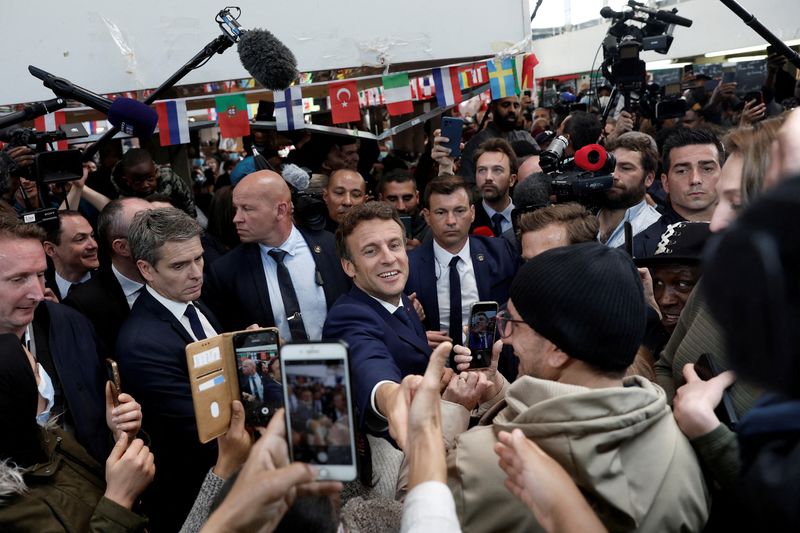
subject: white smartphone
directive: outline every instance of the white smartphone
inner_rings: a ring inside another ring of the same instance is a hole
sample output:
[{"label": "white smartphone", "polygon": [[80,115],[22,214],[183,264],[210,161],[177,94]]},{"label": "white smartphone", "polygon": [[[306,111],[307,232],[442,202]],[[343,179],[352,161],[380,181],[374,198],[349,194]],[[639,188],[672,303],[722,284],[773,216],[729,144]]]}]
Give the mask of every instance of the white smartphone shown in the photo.
[{"label": "white smartphone", "polygon": [[287,433],[291,461],[305,462],[317,466],[320,480],[353,481],[357,475],[355,437],[347,345],[341,342],[310,342],[306,343],[292,343],[281,346],[279,356],[283,386]]}]

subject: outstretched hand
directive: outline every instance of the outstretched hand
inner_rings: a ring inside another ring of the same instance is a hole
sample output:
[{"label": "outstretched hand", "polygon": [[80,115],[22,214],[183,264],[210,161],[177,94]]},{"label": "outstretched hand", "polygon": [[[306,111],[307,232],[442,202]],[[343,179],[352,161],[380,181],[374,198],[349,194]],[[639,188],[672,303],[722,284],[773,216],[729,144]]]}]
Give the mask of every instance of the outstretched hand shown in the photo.
[{"label": "outstretched hand", "polygon": [[677,390],[673,402],[673,414],[679,427],[687,438],[692,439],[706,434],[715,429],[721,423],[714,412],[714,410],[722,399],[723,392],[735,382],[737,376],[731,371],[723,372],[708,381],[704,381],[697,375],[693,364],[686,364],[683,369],[683,373],[686,383]]}]

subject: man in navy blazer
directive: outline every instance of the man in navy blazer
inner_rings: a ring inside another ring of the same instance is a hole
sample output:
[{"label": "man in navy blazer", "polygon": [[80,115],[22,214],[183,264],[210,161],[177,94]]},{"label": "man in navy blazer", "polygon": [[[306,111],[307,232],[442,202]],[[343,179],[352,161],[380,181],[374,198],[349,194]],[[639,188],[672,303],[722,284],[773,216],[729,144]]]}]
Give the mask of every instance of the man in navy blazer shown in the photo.
[{"label": "man in navy blazer", "polygon": [[216,446],[199,444],[185,352],[186,344],[213,336],[222,331],[213,314],[199,301],[203,280],[203,250],[200,240],[202,229],[196,221],[180,210],[171,207],[140,212],[136,215],[129,229],[128,239],[134,259],[146,284],[122,327],[117,340],[117,355],[123,389],[133,393],[141,404],[144,415],[143,426],[150,436],[157,472],[153,483],[143,497],[151,531],[175,531],[179,529],[191,507],[208,469],[216,462]]},{"label": "man in navy blazer", "polygon": [[219,259],[209,268],[203,290],[203,299],[220,319],[227,331],[241,330],[254,323],[264,327],[278,327],[284,340],[295,340],[285,307],[286,284],[280,282],[280,267],[270,252],[275,248],[286,252],[283,260],[291,280],[292,289],[296,296],[303,328],[309,340],[319,340],[326,314],[338,297],[349,290],[350,284],[336,255],[333,235],[324,231],[311,232],[293,225],[291,196],[288,186],[278,173],[265,170],[250,174],[239,182],[233,192],[233,203],[236,210],[234,221],[243,244]]},{"label": "man in navy blazer", "polygon": [[[495,301],[502,305],[507,301],[509,286],[519,266],[519,258],[506,239],[469,235],[469,229],[474,219],[475,213],[466,184],[459,176],[443,175],[431,180],[426,188],[426,208],[423,212],[434,238],[409,253],[409,277],[405,292],[409,294],[415,293],[425,312],[424,324],[432,346],[447,340],[461,345],[463,325],[468,323],[470,306],[477,301]],[[451,295],[450,281],[458,281],[458,294]],[[453,305],[452,296],[456,296],[458,310],[453,324]]]},{"label": "man in navy blazer", "polygon": [[353,281],[353,287],[349,293],[339,298],[328,314],[323,331],[323,339],[343,339],[350,347],[350,369],[359,425],[375,432],[385,431],[388,419],[390,433],[402,445],[402,436],[396,432],[395,420],[401,420],[402,416],[392,417],[403,404],[399,393],[401,379],[410,374],[423,374],[431,353],[422,324],[409,300],[403,293],[408,273],[408,260],[405,248],[404,228],[395,210],[388,204],[381,202],[369,202],[351,209],[343,218],[337,233],[337,249],[344,270]]}]

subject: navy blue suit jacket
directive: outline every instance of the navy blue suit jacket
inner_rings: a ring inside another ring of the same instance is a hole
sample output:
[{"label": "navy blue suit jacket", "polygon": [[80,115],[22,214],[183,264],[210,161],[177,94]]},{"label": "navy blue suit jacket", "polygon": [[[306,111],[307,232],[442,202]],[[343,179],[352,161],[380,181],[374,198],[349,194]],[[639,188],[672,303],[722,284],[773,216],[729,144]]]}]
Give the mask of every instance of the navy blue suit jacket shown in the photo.
[{"label": "navy blue suit jacket", "polygon": [[372,390],[379,381],[388,380],[398,383],[406,376],[412,374],[424,374],[431,352],[422,324],[408,299],[402,295],[403,305],[410,317],[413,328],[407,326],[377,301],[354,285],[349,293],[340,297],[328,313],[323,332],[323,340],[341,339],[348,343],[350,350],[350,371],[360,426],[368,425],[374,413],[371,408],[370,399]]},{"label": "navy blue suit jacket", "polygon": [[97,461],[104,462],[110,450],[112,441],[105,422],[105,371],[101,366],[96,343],[95,330],[87,319],[75,310],[63,305],[45,300],[36,311],[34,322],[49,320],[47,331],[47,341],[50,354],[75,431],[76,438]]},{"label": "navy blue suit jacket", "polygon": [[[471,235],[469,239],[471,257],[480,301],[495,301],[502,306],[508,299],[508,292],[511,282],[519,267],[519,258],[506,239]],[[426,330],[440,330],[439,306],[436,283],[437,272],[432,240],[424,243],[409,253],[409,277],[405,291],[408,295],[415,292],[425,311],[426,317],[424,323]]]},{"label": "navy blue suit jacket", "polygon": [[[131,393],[142,406],[144,430],[151,436],[151,446],[156,462],[156,477],[148,493],[152,508],[147,508],[146,514],[151,518],[151,530],[174,531],[179,529],[190,509],[207,471],[216,462],[216,446],[211,443],[204,445],[199,443],[185,351],[186,345],[194,341],[179,320],[145,290],[137,299],[120,331],[117,342],[117,356],[123,390]],[[217,332],[222,332],[221,326],[209,309],[200,302],[194,302]]]},{"label": "navy blue suit jacket", "polygon": [[[203,287],[203,300],[222,321],[225,331],[241,330],[255,323],[262,327],[275,327],[275,322],[270,301],[259,245],[255,243],[244,243],[226,254],[213,263],[206,275]],[[350,289],[350,281],[343,271],[339,259],[336,254],[334,238],[329,232],[311,232],[298,228],[308,244],[317,266],[318,278],[322,283],[328,309],[332,306],[338,297]]]}]

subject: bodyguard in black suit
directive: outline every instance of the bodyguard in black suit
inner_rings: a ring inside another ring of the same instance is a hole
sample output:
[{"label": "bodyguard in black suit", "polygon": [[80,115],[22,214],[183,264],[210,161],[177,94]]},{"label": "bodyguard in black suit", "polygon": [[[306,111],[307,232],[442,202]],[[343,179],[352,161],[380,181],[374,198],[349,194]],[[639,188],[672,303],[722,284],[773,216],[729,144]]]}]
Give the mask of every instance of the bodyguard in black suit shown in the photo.
[{"label": "bodyguard in black suit", "polygon": [[216,462],[216,446],[199,444],[186,361],[185,345],[221,333],[221,328],[211,311],[198,301],[202,289],[203,251],[199,236],[202,230],[195,220],[176,208],[162,208],[139,213],[131,224],[128,239],[134,257],[147,286],[140,294],[120,332],[117,343],[117,353],[123,387],[132,392],[141,404],[144,415],[144,429],[150,434],[157,471],[154,482],[145,494],[146,513],[150,518],[149,531],[175,531],[179,529],[191,507],[208,469]]},{"label": "bodyguard in black suit", "polygon": [[111,265],[102,266],[92,279],[75,287],[63,303],[77,309],[92,322],[101,345],[101,353],[114,358],[118,333],[128,315],[133,304],[144,286],[144,281],[132,257],[127,238],[128,229],[135,214],[151,208],[150,203],[143,199],[131,197],[112,200],[103,209],[98,217],[98,242],[110,259]]},{"label": "bodyguard in black suit", "polygon": [[508,289],[519,265],[518,257],[506,239],[467,235],[474,215],[466,185],[460,177],[442,175],[431,181],[426,189],[427,207],[425,214],[434,238],[409,253],[409,277],[405,293],[415,293],[425,311],[425,324],[429,340],[435,343],[455,338],[456,343],[462,342],[462,326],[467,323],[470,305],[478,301],[495,301],[502,305],[508,298]]},{"label": "bodyguard in black suit", "polygon": [[243,329],[254,323],[264,327],[277,326],[284,340],[320,339],[326,314],[338,297],[349,289],[350,283],[336,255],[333,235],[327,232],[312,232],[293,226],[290,190],[284,180],[273,171],[260,171],[249,175],[239,182],[233,192],[233,203],[236,209],[234,221],[243,244],[216,261],[208,271],[204,285],[203,298],[228,331]]}]

